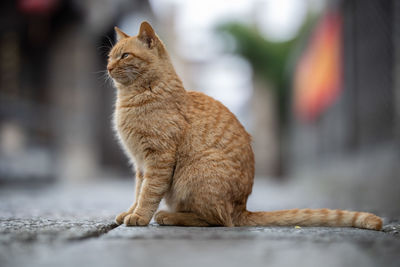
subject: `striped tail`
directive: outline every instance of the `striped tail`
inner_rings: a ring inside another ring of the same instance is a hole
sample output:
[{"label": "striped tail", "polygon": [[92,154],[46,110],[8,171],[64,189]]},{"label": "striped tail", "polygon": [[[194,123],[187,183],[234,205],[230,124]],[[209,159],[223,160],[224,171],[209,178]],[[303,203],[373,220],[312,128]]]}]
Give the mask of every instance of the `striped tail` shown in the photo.
[{"label": "striped tail", "polygon": [[374,214],[363,212],[358,212],[342,210],[318,209],[292,209],[290,210],[285,210],[266,212],[253,212],[245,211],[240,218],[238,226],[297,226],[295,225],[304,226],[320,226],[343,227],[352,227],[369,229],[374,230],[382,230],[382,219]]}]

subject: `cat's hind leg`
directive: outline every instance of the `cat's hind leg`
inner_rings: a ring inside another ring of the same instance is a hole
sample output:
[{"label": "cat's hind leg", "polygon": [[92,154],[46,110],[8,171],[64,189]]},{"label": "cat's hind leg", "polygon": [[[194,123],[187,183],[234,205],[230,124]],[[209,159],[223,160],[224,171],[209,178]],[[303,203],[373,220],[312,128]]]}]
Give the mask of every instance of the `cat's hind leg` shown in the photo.
[{"label": "cat's hind leg", "polygon": [[210,226],[210,224],[204,220],[199,216],[197,214],[189,212],[172,212],[160,211],[155,215],[155,219],[158,224],[166,226],[190,226],[201,227]]}]

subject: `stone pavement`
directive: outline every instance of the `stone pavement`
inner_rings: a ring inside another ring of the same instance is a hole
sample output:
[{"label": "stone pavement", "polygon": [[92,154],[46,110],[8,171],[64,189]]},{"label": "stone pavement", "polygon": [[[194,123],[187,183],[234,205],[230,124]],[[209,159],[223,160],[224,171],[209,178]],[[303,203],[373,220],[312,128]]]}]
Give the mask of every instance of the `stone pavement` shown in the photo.
[{"label": "stone pavement", "polygon": [[[397,217],[385,217],[385,229],[381,232],[349,228],[336,228],[252,227],[230,228],[219,227],[207,228],[161,227],[153,223],[147,227],[133,227],[117,226],[113,221],[114,216],[128,207],[133,196],[133,181],[115,180],[101,181],[92,184],[15,187],[6,186],[0,187],[0,266],[114,266],[118,265],[141,266],[315,266],[400,266],[400,222]],[[257,180],[249,204],[249,210],[268,210],[286,208],[320,207],[359,209],[364,204],[350,203],[345,206],[316,194],[310,194],[305,188],[295,184],[277,184],[263,180]],[[384,216],[379,211],[369,210]],[[332,203],[340,205],[334,207]]]}]

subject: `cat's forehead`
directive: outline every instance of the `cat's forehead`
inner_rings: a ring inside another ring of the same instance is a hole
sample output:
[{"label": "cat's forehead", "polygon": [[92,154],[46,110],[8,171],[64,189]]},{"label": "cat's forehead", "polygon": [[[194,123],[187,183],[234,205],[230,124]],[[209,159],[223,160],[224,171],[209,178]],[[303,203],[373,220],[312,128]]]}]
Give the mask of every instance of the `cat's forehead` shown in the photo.
[{"label": "cat's forehead", "polygon": [[116,43],[111,50],[109,55],[112,56],[114,56],[123,53],[124,50],[129,46],[127,42],[127,40],[123,39]]}]

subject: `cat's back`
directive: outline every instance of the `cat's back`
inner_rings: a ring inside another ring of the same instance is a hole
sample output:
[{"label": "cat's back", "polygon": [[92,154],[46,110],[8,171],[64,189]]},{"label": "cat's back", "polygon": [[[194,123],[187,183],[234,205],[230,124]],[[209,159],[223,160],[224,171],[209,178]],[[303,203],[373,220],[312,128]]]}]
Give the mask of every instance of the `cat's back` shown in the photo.
[{"label": "cat's back", "polygon": [[196,145],[206,148],[221,149],[227,152],[233,151],[236,148],[250,147],[251,138],[234,114],[220,102],[202,93],[193,91],[188,91],[188,100],[187,115],[190,122],[193,138]]}]

